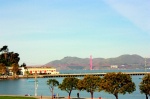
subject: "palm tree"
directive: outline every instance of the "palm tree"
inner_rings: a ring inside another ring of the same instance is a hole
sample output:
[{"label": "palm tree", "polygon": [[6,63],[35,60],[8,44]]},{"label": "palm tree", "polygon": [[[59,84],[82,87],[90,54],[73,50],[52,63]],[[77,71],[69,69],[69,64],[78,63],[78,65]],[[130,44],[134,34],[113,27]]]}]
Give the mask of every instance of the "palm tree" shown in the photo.
[{"label": "palm tree", "polygon": [[48,79],[47,81],[47,85],[49,85],[49,88],[52,94],[52,99],[53,99],[53,95],[54,87],[59,85],[59,82],[55,79]]}]

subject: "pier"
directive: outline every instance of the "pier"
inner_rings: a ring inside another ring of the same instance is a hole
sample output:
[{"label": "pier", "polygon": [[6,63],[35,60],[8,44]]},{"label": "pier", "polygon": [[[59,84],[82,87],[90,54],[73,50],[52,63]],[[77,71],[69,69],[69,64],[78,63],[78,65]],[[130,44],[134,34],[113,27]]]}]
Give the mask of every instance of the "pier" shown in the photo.
[{"label": "pier", "polygon": [[[81,73],[79,74],[57,74],[51,75],[53,74],[49,75],[39,75],[39,77],[46,78],[59,77],[84,77],[86,75],[90,75],[99,76],[103,76],[107,73]],[[122,72],[125,74],[131,75],[132,76],[145,75],[149,73],[150,73],[150,72]]]},{"label": "pier", "polygon": [[[108,73],[110,73],[108,72],[106,73],[85,73],[71,74],[54,74],[40,75],[37,74],[37,78],[46,78],[61,77],[83,77],[87,75],[102,76],[103,76]],[[150,72],[122,72],[122,73],[133,76],[145,75],[150,73]],[[35,75],[20,75],[19,74],[18,79],[21,78],[35,78]],[[1,76],[0,78],[1,80],[4,79],[12,79],[12,76],[4,77]]]}]

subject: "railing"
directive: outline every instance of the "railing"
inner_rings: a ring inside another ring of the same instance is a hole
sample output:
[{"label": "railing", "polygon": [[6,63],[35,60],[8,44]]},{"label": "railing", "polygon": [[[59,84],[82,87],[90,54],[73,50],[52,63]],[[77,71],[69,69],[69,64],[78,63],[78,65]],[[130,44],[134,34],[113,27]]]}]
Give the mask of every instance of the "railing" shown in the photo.
[{"label": "railing", "polygon": [[[78,74],[51,74],[41,75],[37,75],[37,78],[44,78],[57,77],[84,77],[86,75],[102,76],[103,76],[107,73],[82,73]],[[148,74],[149,73],[150,73],[150,72],[123,72],[125,74],[133,76],[144,75]],[[18,78],[35,78],[35,75],[23,75],[25,76],[21,75],[23,76],[18,76]],[[13,77],[11,76],[5,77],[1,76],[0,75],[0,79],[9,79]]]},{"label": "railing", "polygon": [[[107,73],[82,73],[84,74],[80,73],[82,74],[61,74],[47,75],[43,75],[42,74],[43,78],[56,77],[82,77],[86,75],[90,75],[99,76],[103,76]],[[138,75],[136,76],[140,75],[144,75],[150,73],[150,72],[124,72],[124,74],[126,74],[135,76]]]}]

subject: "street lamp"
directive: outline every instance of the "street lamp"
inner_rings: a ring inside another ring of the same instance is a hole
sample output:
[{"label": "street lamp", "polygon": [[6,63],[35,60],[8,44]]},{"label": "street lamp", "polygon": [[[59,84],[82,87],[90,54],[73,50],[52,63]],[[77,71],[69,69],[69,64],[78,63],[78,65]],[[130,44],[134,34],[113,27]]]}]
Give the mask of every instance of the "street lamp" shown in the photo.
[{"label": "street lamp", "polygon": [[37,96],[37,92],[38,86],[38,82],[39,81],[35,80],[35,96]]},{"label": "street lamp", "polygon": [[35,72],[35,96],[37,96],[37,92],[38,84],[37,76],[37,72]]}]

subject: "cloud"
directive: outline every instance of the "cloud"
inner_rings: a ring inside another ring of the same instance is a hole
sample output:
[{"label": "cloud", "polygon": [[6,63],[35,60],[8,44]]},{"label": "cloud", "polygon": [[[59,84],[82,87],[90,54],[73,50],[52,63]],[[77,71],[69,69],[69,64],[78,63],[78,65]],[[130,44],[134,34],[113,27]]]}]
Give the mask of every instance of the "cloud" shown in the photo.
[{"label": "cloud", "polygon": [[105,2],[106,2],[113,8],[122,15],[127,18],[134,24],[141,29],[148,33],[150,33],[150,7],[149,7],[150,5],[150,1],[148,0],[105,0]]}]

